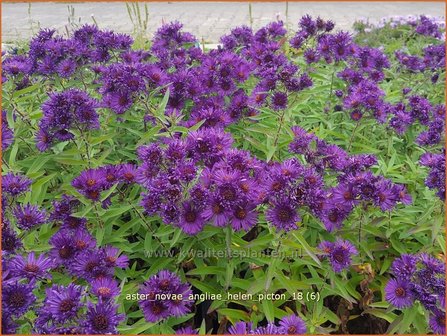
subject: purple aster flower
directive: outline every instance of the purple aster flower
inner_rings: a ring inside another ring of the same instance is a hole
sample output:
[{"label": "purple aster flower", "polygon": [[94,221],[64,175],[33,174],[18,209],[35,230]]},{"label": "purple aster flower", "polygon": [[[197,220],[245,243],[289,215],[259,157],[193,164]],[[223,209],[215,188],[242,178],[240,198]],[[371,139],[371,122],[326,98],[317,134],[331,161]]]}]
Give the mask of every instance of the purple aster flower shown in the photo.
[{"label": "purple aster flower", "polygon": [[122,182],[127,184],[136,182],[135,181],[136,173],[136,166],[132,164],[128,163],[124,164],[119,165],[119,171],[120,179]]},{"label": "purple aster flower", "polygon": [[444,311],[439,310],[435,310],[434,314],[431,315],[429,322],[430,327],[435,334],[445,335],[446,333],[446,315]]},{"label": "purple aster flower", "polygon": [[230,221],[231,216],[230,215],[221,204],[221,202],[216,198],[212,198],[207,205],[202,213],[202,216],[206,222],[210,221],[214,225],[218,227],[223,227],[227,225]]},{"label": "purple aster flower", "polygon": [[104,277],[113,276],[113,268],[107,267],[103,261],[101,254],[98,250],[83,250],[82,252],[78,253],[74,259],[69,266],[70,273],[77,276],[90,281]]},{"label": "purple aster flower", "polygon": [[175,333],[178,334],[183,334],[187,335],[198,334],[198,332],[197,330],[192,328],[191,326],[186,326],[188,327],[184,327],[177,330],[176,331]]},{"label": "purple aster flower", "polygon": [[62,221],[61,229],[72,231],[85,231],[87,222],[86,218],[81,218],[70,216],[66,217]]},{"label": "purple aster flower", "polygon": [[53,136],[44,130],[40,129],[37,134],[35,139],[36,141],[36,146],[39,151],[44,152],[50,148],[53,143]]},{"label": "purple aster flower", "polygon": [[34,288],[32,283],[27,284],[23,284],[16,282],[8,282],[2,284],[2,308],[3,314],[7,314],[16,317],[20,317],[27,312],[29,308],[33,305],[36,300],[36,298],[32,291]]},{"label": "purple aster flower", "polygon": [[[170,316],[182,316],[190,312],[193,301],[188,298],[192,292],[189,285],[182,283],[178,276],[173,273],[166,270],[162,270],[157,274],[153,276],[143,284],[140,293],[145,295],[145,299],[141,300],[139,304],[147,321],[152,322],[156,322]],[[170,294],[172,298],[165,300],[156,299],[156,294]]]},{"label": "purple aster flower", "polygon": [[110,246],[105,246],[105,247],[101,249],[104,254],[104,260],[107,266],[110,267],[116,267],[124,269],[124,268],[128,267],[128,257],[125,255],[120,255],[121,251],[117,248]]},{"label": "purple aster flower", "polygon": [[89,302],[86,319],[84,323],[85,332],[88,334],[114,334],[118,332],[116,328],[121,321],[124,320],[125,316],[118,313],[118,305],[114,304],[109,301],[103,301],[101,300],[95,305]]},{"label": "purple aster flower", "polygon": [[412,204],[412,199],[411,195],[408,194],[405,186],[401,185],[393,185],[393,191],[397,197],[398,201],[399,201],[403,204],[407,205]]},{"label": "purple aster flower", "polygon": [[261,335],[269,335],[282,334],[283,332],[282,328],[277,326],[276,325],[272,323],[268,323],[266,326],[262,326],[257,328],[253,330],[250,334]]},{"label": "purple aster flower", "polygon": [[75,208],[76,209],[79,204],[80,206],[80,201],[75,198],[75,197],[64,194],[63,194],[60,201],[54,201],[52,202],[53,210],[50,215],[50,220],[63,220],[71,215]]},{"label": "purple aster flower", "polygon": [[303,320],[299,317],[295,315],[290,315],[285,317],[284,317],[280,320],[279,325],[283,330],[283,333],[287,335],[305,334],[306,332],[306,326]]},{"label": "purple aster flower", "polygon": [[3,221],[2,226],[2,249],[3,253],[8,254],[12,254],[14,253],[24,245],[22,243],[16,232],[11,228],[6,220],[6,218],[2,218]]},{"label": "purple aster flower", "polygon": [[352,257],[358,254],[357,249],[347,240],[338,239],[333,243],[327,241],[323,241],[318,247],[323,251],[323,256],[328,258],[331,264],[334,271],[338,273],[344,269],[348,269],[352,262]]},{"label": "purple aster flower", "polygon": [[329,232],[336,230],[341,228],[343,221],[347,218],[350,213],[351,209],[347,209],[331,203],[327,202],[328,203],[324,203],[322,212],[319,216],[324,225]]},{"label": "purple aster flower", "polygon": [[46,290],[45,305],[48,311],[56,321],[63,322],[67,321],[77,316],[79,310],[83,307],[83,303],[81,301],[84,292],[84,288],[80,286],[72,284],[67,285],[69,286],[54,285]]},{"label": "purple aster flower", "polygon": [[178,225],[184,232],[190,235],[194,235],[201,231],[204,227],[205,221],[201,212],[196,208],[192,202],[184,202],[180,211],[180,217]]},{"label": "purple aster flower", "polygon": [[17,221],[17,227],[24,230],[29,230],[42,224],[46,222],[47,216],[45,210],[40,210],[37,206],[29,204],[24,205],[26,206],[17,206],[13,211],[15,217]]},{"label": "purple aster flower", "polygon": [[119,295],[120,294],[120,290],[118,286],[118,283],[113,278],[103,277],[102,278],[96,279],[92,281],[91,285],[93,294],[105,300],[113,298]]},{"label": "purple aster flower", "polygon": [[246,335],[251,333],[252,329],[252,324],[250,321],[249,323],[245,322],[237,322],[237,323],[230,327],[228,331],[229,331],[229,334],[236,335]]},{"label": "purple aster flower", "polygon": [[186,139],[186,148],[189,155],[193,159],[199,161],[204,161],[208,166],[219,160],[223,152],[231,148],[232,140],[231,136],[223,131],[223,130],[211,128],[206,128],[205,129],[201,129],[189,133]]},{"label": "purple aster flower", "polygon": [[301,221],[299,217],[295,208],[286,200],[276,201],[269,208],[266,213],[266,219],[273,225],[279,229],[287,231],[299,228],[298,227],[297,222]]},{"label": "purple aster flower", "polygon": [[416,271],[416,266],[418,259],[413,255],[407,254],[403,254],[398,258],[393,261],[391,268],[392,273],[397,277],[400,278],[404,279],[408,279],[412,277]]},{"label": "purple aster flower", "polygon": [[408,307],[412,305],[414,301],[414,297],[411,291],[410,283],[404,279],[390,279],[385,287],[385,296],[386,300],[398,308],[403,308]]},{"label": "purple aster flower", "polygon": [[98,201],[100,197],[100,192],[105,189],[106,182],[106,178],[105,173],[103,169],[87,169],[89,170],[82,171],[81,174],[72,181],[72,186],[76,188],[79,192],[89,199],[94,201]]},{"label": "purple aster flower", "polygon": [[307,133],[305,130],[298,126],[294,126],[292,127],[292,131],[294,134],[294,140],[290,143],[289,148],[290,151],[297,154],[302,154],[306,153],[309,149],[309,146],[312,142],[317,140],[316,136],[310,133]]},{"label": "purple aster flower", "polygon": [[76,62],[72,60],[68,59],[61,61],[56,68],[56,70],[59,75],[60,76],[64,78],[68,78],[73,75],[76,70]]},{"label": "purple aster flower", "polygon": [[12,196],[16,196],[29,191],[29,187],[32,183],[32,180],[23,175],[19,174],[15,174],[10,172],[5,175],[2,175],[2,192],[3,192]]},{"label": "purple aster flower", "polygon": [[50,257],[53,258],[56,265],[63,265],[68,266],[74,259],[77,253],[77,248],[72,236],[70,232],[60,230],[54,235],[50,238],[49,243],[54,247],[50,251]]},{"label": "purple aster flower", "polygon": [[76,250],[79,251],[90,249],[94,249],[96,246],[96,241],[93,237],[87,230],[83,228],[84,229],[75,229],[72,236]]},{"label": "purple aster flower", "polygon": [[316,33],[317,29],[317,22],[313,20],[311,16],[309,15],[305,15],[300,19],[299,24],[300,28],[304,31],[309,35],[312,35]]},{"label": "purple aster flower", "polygon": [[14,276],[20,277],[24,277],[29,279],[44,278],[49,278],[52,276],[48,273],[53,266],[52,260],[48,258],[43,254],[36,258],[34,252],[30,252],[26,258],[22,256],[16,256],[12,258],[8,264],[9,269]]},{"label": "purple aster flower", "polygon": [[69,89],[63,92],[59,92],[50,94],[50,98],[42,105],[43,116],[39,123],[39,133],[37,138],[39,150],[46,149],[52,141],[50,139],[56,139],[60,141],[66,141],[72,139],[74,136],[70,129],[82,130],[99,129],[99,117],[95,110],[98,106],[98,102],[92,98],[85,92],[75,89]]},{"label": "purple aster flower", "polygon": [[1,329],[3,333],[3,334],[7,335],[12,334],[16,334],[19,326],[16,322],[13,321],[12,316],[4,311],[2,313],[2,322]]},{"label": "purple aster flower", "polygon": [[288,98],[287,100],[287,95],[286,93],[277,91],[276,93],[275,91],[271,97],[271,105],[272,109],[277,110],[282,110],[286,108],[287,106]]},{"label": "purple aster flower", "polygon": [[233,216],[231,220],[231,224],[233,229],[237,231],[242,230],[247,231],[257,224],[258,214],[253,205],[248,204],[244,204],[236,207],[233,213]]}]

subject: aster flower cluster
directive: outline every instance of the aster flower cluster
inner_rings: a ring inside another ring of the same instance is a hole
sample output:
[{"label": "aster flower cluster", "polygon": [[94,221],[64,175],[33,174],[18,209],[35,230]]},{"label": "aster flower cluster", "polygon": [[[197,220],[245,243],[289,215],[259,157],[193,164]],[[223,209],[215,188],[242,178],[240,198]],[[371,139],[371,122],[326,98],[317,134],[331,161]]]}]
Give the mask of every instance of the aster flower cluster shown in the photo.
[{"label": "aster flower cluster", "polygon": [[425,178],[425,183],[428,188],[436,190],[436,194],[440,199],[444,201],[446,193],[445,187],[446,183],[445,171],[446,167],[445,156],[445,149],[439,154],[433,153],[426,153],[422,155],[419,161],[421,165],[429,168],[430,170],[428,175],[426,179]]},{"label": "aster flower cluster", "polygon": [[[274,22],[254,33],[247,27],[237,28],[229,35],[222,37],[223,47],[205,53],[195,45],[196,41],[192,35],[181,31],[182,25],[176,21],[162,26],[155,34],[150,52],[128,52],[121,55],[122,62],[93,68],[100,76],[101,87],[99,91],[103,96],[103,104],[119,114],[124,113],[135,103],[139,102],[147,107],[147,102],[141,102],[141,95],[159,88],[163,94],[169,88],[169,98],[165,114],[176,114],[182,109],[187,118],[182,123],[188,127],[204,120],[204,127],[224,127],[238,120],[243,116],[250,116],[257,113],[257,108],[265,104],[275,110],[284,109],[287,104],[287,92],[300,91],[312,85],[312,81],[306,73],[298,73],[299,68],[286,58],[280,49],[279,40],[286,34],[282,22]],[[250,95],[240,86],[250,78],[256,78],[257,82]],[[242,29],[245,36],[238,41],[237,34]],[[272,93],[271,100],[266,100],[268,92]]]},{"label": "aster flower cluster", "polygon": [[[145,318],[149,322],[155,322],[173,316],[179,317],[185,315],[191,311],[192,307],[193,301],[190,297],[192,293],[190,287],[187,283],[183,283],[177,275],[167,270],[163,270],[152,276],[145,282],[144,282],[139,293],[145,297],[139,303]],[[169,299],[162,299],[158,297],[162,294]]]},{"label": "aster flower cluster", "polygon": [[400,64],[407,70],[413,72],[421,72],[430,71],[432,74],[431,80],[434,85],[440,77],[438,71],[445,70],[445,43],[437,45],[430,45],[424,48],[422,56],[411,55],[404,51],[399,50],[395,52],[395,55]]},{"label": "aster flower cluster", "polygon": [[[136,178],[136,167],[130,163],[123,163],[125,164],[109,165],[96,168],[93,168],[82,171],[81,174],[72,181],[72,186],[76,188],[76,190],[87,198],[93,201],[99,201],[101,196],[101,192],[108,190],[116,184],[121,184],[128,185],[134,183]],[[107,208],[110,202],[111,194],[102,204],[104,208]]]},{"label": "aster flower cluster", "polygon": [[179,227],[187,234],[195,234],[201,231],[207,222],[219,227],[231,225],[234,230],[247,230],[256,224],[258,215],[256,208],[263,200],[260,196],[261,172],[262,163],[251,156],[248,152],[231,148],[232,140],[231,136],[218,128],[203,128],[197,131],[190,132],[184,140],[176,139],[167,140],[165,145],[154,144],[139,147],[137,151],[142,164],[137,168],[136,179],[146,190],[142,195],[142,205],[149,215],[159,214],[166,224],[172,224]]},{"label": "aster flower cluster", "polygon": [[[332,29],[323,29],[324,25],[320,23],[321,19],[314,20],[309,16],[305,16],[300,22],[305,28],[297,33],[297,35],[291,39],[290,44],[296,48],[304,48],[304,58],[308,64],[318,63],[322,59],[328,64],[335,62],[338,63],[344,62],[346,65],[343,70],[337,73],[337,77],[341,78],[347,85],[344,92],[340,90],[336,92],[336,97],[342,98],[344,110],[350,111],[352,119],[356,121],[360,120],[365,113],[369,113],[380,122],[386,121],[386,116],[383,111],[385,103],[384,98],[385,94],[380,88],[378,84],[384,77],[383,70],[390,67],[390,62],[383,52],[377,48],[365,47],[360,46],[354,42],[352,35],[344,31],[329,33]],[[308,40],[310,35],[315,39],[313,48]]]},{"label": "aster flower cluster", "polygon": [[[66,38],[56,36],[54,30],[42,30],[32,41],[25,55],[7,55],[3,60],[2,81],[15,90],[37,83],[49,89],[48,99],[40,106],[43,113],[35,140],[41,153],[62,142],[81,140],[89,147],[86,135],[99,131],[104,112],[124,125],[152,124],[156,141],[136,148],[137,160],[127,151],[130,162],[95,166],[95,162],[111,162],[105,145],[88,158],[88,168],[81,171],[67,184],[51,186],[52,190],[75,190],[97,208],[98,203],[106,210],[118,193],[131,207],[135,195],[141,191],[141,205],[145,211],[136,220],[157,216],[166,224],[175,226],[188,235],[198,235],[207,224],[236,231],[248,231],[264,220],[278,231],[298,230],[302,220],[312,214],[330,232],[338,230],[359,205],[366,211],[374,207],[386,212],[413,201],[404,186],[371,171],[378,161],[375,156],[366,154],[352,155],[337,145],[331,144],[298,126],[292,127],[293,138],[286,151],[280,133],[285,128],[278,128],[273,156],[279,161],[261,160],[247,150],[238,148],[229,130],[257,122],[262,126],[263,111],[268,110],[272,116],[286,116],[291,99],[314,84],[309,74],[319,61],[335,68],[327,103],[336,98],[335,111],[345,110],[357,124],[366,115],[389,125],[400,136],[417,123],[427,128],[417,136],[417,145],[430,146],[439,144],[445,131],[445,106],[432,104],[427,96],[409,93],[412,89],[404,88],[402,101],[386,102],[386,74],[392,63],[382,50],[356,44],[351,34],[342,31],[332,32],[335,23],[306,15],[299,22],[299,30],[288,42],[283,21],[273,22],[256,31],[246,26],[236,28],[221,38],[221,45],[215,50],[203,51],[194,35],[182,31],[180,22],[164,24],[155,34],[149,50],[133,50],[131,37],[85,25]],[[26,176],[9,172],[2,176],[2,232],[3,272],[2,331],[9,333],[20,331],[19,323],[32,323],[32,332],[40,334],[114,334],[125,317],[119,313],[116,301],[121,292],[114,271],[128,267],[129,259],[113,246],[99,246],[85,218],[78,215],[85,209],[78,197],[65,195],[49,204],[36,205],[22,201],[33,182]],[[392,264],[392,278],[385,288],[385,298],[397,308],[410,307],[417,299],[430,313],[430,326],[434,332],[445,333],[444,265],[426,254],[404,255]],[[150,325],[172,317],[181,318],[193,311],[192,287],[171,271],[161,270],[142,284],[138,294],[146,296],[138,304]],[[394,55],[402,65],[436,83],[445,67],[444,44],[427,45],[419,57],[400,50]],[[349,268],[358,252],[352,243],[339,237],[319,243],[320,260],[327,260],[334,272],[339,273]],[[304,334],[307,326],[299,316],[291,315],[264,326],[253,327],[252,323],[238,322],[228,330],[230,334]],[[445,151],[441,154],[425,153],[419,163],[431,169],[425,183],[445,200]],[[439,39],[441,26],[430,18],[422,17],[412,23],[415,33]],[[20,237],[35,230],[48,244],[48,252],[27,252],[29,243]],[[6,111],[2,111],[2,150],[8,149],[14,141],[14,133],[6,121]],[[177,330],[177,334],[198,334],[196,329],[187,327]],[[306,64],[298,66],[294,55],[301,55]],[[343,83],[338,90],[331,90],[335,80]],[[100,161],[93,156],[101,151],[105,154]],[[62,284],[56,283],[61,277],[67,281]],[[64,150],[62,144],[53,150]],[[60,86],[64,91],[52,90]],[[140,259],[133,266],[140,267]]]},{"label": "aster flower cluster", "polygon": [[428,99],[418,95],[412,95],[407,97],[407,102],[401,102],[388,105],[388,112],[391,117],[389,121],[389,126],[395,130],[400,135],[404,134],[411,125],[418,123],[428,128],[420,133],[415,141],[421,146],[432,146],[442,142],[445,129],[445,104],[435,105],[431,104]]},{"label": "aster flower cluster", "polygon": [[[38,316],[33,325],[34,333],[45,334],[76,333],[100,334],[117,333],[116,327],[125,316],[117,313],[118,306],[113,302],[120,293],[118,284],[114,278],[115,267],[127,268],[128,258],[120,253],[118,249],[110,246],[97,247],[96,241],[87,229],[85,219],[72,216],[81,202],[70,196],[63,195],[61,201],[53,201],[53,210],[48,217],[35,206],[28,205],[12,208],[12,212],[16,218],[16,226],[22,230],[27,230],[45,220],[60,224],[60,229],[48,240],[52,247],[49,252],[38,255],[34,252],[25,255],[19,254],[22,242],[5,215],[12,206],[2,201],[2,248],[3,252],[2,273],[3,277],[2,296],[2,323],[4,333],[16,333],[18,326],[15,321],[31,309],[35,310]],[[9,174],[3,180],[3,193],[16,196],[27,191],[31,181],[22,176]],[[89,288],[73,283],[67,286],[55,284],[46,288],[43,303],[36,299],[35,291],[44,288],[55,272],[61,273],[65,271],[78,282],[83,281],[89,284]]]},{"label": "aster flower cluster", "polygon": [[299,317],[295,315],[289,315],[284,317],[280,320],[278,324],[270,323],[264,326],[253,328],[252,323],[238,322],[233,326],[229,327],[229,334],[236,335],[246,335],[250,334],[269,335],[279,334],[286,335],[294,335],[305,334],[307,330],[306,325],[303,320]]},{"label": "aster flower cluster", "polygon": [[391,267],[391,271],[395,277],[388,282],[385,288],[385,299],[396,307],[401,309],[411,306],[417,299],[430,313],[430,326],[433,332],[439,334],[445,334],[445,266],[444,262],[424,253],[417,255],[405,254],[395,260]]},{"label": "aster flower cluster", "polygon": [[50,94],[50,98],[42,105],[43,116],[39,123],[39,131],[36,137],[37,147],[40,151],[45,151],[57,141],[66,141],[74,139],[74,130],[81,133],[93,129],[99,129],[99,117],[95,110],[99,104],[85,92],[77,89],[69,89],[60,93],[54,93]]},{"label": "aster flower cluster", "polygon": [[408,15],[406,16],[393,16],[385,17],[381,19],[377,23],[369,22],[366,18],[362,18],[357,21],[357,28],[359,24],[363,25],[362,29],[366,32],[369,32],[373,29],[379,29],[383,28],[388,25],[392,28],[397,28],[401,26],[409,26],[413,27],[415,32],[422,35],[426,36],[430,36],[439,39],[445,39],[445,35],[441,32],[445,27],[445,18],[441,17],[436,17],[425,15],[416,16],[414,15]]},{"label": "aster flower cluster", "polygon": [[[373,175],[368,169],[377,162],[375,157],[371,155],[349,155],[341,148],[335,145],[331,145],[312,134],[307,132],[298,126],[293,126],[294,140],[289,144],[289,149],[292,153],[299,154],[310,166],[312,170],[304,170],[304,182],[294,191],[290,194],[292,201],[298,197],[298,204],[305,204],[310,208],[313,214],[320,218],[329,232],[338,229],[356,206],[363,202],[379,207],[384,211],[390,211],[400,202],[404,204],[410,204],[412,200],[410,195],[406,193],[406,188],[402,185],[395,184],[383,177]],[[338,175],[338,184],[332,188],[325,187],[323,180],[324,173],[331,170]],[[296,188],[297,182],[293,178],[292,189]]]},{"label": "aster flower cluster", "polygon": [[55,30],[46,29],[41,30],[30,42],[28,55],[15,55],[8,57],[3,61],[2,70],[6,77],[16,79],[18,76],[27,78],[31,75],[37,75],[48,76],[57,75],[64,78],[69,78],[82,66],[92,63],[103,62],[109,61],[113,54],[122,51],[129,50],[133,40],[127,35],[115,33],[111,31],[103,31],[92,25],[85,25],[77,30],[75,30],[70,38],[66,39],[55,34]]}]

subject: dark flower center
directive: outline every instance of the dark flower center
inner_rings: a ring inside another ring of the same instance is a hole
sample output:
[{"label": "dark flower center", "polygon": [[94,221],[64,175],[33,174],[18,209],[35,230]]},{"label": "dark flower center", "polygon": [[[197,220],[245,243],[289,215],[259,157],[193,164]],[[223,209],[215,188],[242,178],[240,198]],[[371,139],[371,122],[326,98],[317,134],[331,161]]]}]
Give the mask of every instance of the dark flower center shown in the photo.
[{"label": "dark flower center", "polygon": [[197,146],[197,150],[201,153],[205,153],[209,151],[209,148],[208,143],[204,142],[205,141],[201,141],[199,142],[198,142]]},{"label": "dark flower center", "polygon": [[338,215],[335,211],[331,211],[328,216],[329,220],[332,222],[336,222],[338,219]]},{"label": "dark flower center", "polygon": [[345,200],[352,200],[352,193],[349,191],[347,191],[343,193],[343,196]]},{"label": "dark flower center", "polygon": [[98,290],[99,295],[104,296],[109,296],[111,292],[110,288],[106,287],[100,287]]},{"label": "dark flower center", "polygon": [[26,272],[35,273],[39,271],[39,266],[38,266],[35,264],[26,264],[24,268],[24,269]]},{"label": "dark flower center", "polygon": [[32,221],[33,217],[31,214],[27,214],[23,216],[24,220],[27,222],[28,222]]},{"label": "dark flower center", "polygon": [[367,196],[368,196],[372,195],[373,191],[373,188],[372,187],[367,185],[367,186],[362,187],[362,192]]},{"label": "dark flower center", "polygon": [[240,184],[240,188],[242,189],[242,192],[243,190],[246,194],[249,190],[249,185],[246,183],[244,182]]},{"label": "dark flower center", "polygon": [[85,241],[79,240],[76,243],[76,247],[79,249],[84,249],[87,245]]},{"label": "dark flower center", "polygon": [[278,212],[278,216],[279,220],[283,222],[287,222],[291,220],[293,216],[292,211],[289,209],[285,208],[281,208]]},{"label": "dark flower center", "polygon": [[170,283],[171,282],[167,279],[165,279],[161,281],[160,284],[160,289],[165,290],[169,289]]},{"label": "dark flower center", "polygon": [[232,201],[236,199],[236,193],[233,187],[232,186],[229,186],[222,188],[222,195],[224,199],[228,201]]},{"label": "dark flower center", "polygon": [[120,96],[118,100],[118,104],[121,106],[123,106],[127,105],[128,101],[127,97],[123,96]]},{"label": "dark flower center", "polygon": [[218,214],[222,213],[223,210],[221,206],[217,204],[214,204],[212,207],[212,211],[214,214]]},{"label": "dark flower center", "polygon": [[311,184],[315,184],[317,180],[314,176],[311,176],[307,178],[307,181]]},{"label": "dark flower center", "polygon": [[71,257],[73,253],[72,249],[68,246],[63,246],[59,251],[59,256],[63,259],[67,259]]},{"label": "dark flower center", "polygon": [[96,180],[92,179],[88,179],[86,182],[87,186],[91,187],[95,185],[96,184]]},{"label": "dark flower center", "polygon": [[80,220],[74,217],[69,217],[68,221],[67,222],[68,226],[73,229],[77,228],[81,222]]},{"label": "dark flower center", "polygon": [[282,186],[282,183],[280,181],[276,181],[274,182],[273,182],[272,186],[272,190],[275,191],[280,191]]},{"label": "dark flower center", "polygon": [[93,323],[92,323],[95,330],[105,330],[108,328],[109,324],[109,319],[103,314],[97,314],[93,319]]},{"label": "dark flower center", "polygon": [[154,74],[150,74],[152,75],[150,76],[153,81],[157,82],[161,79],[161,75],[158,73],[152,73]]},{"label": "dark flower center", "polygon": [[111,182],[115,181],[116,178],[115,175],[111,174],[109,174],[106,176],[106,180],[109,182]]},{"label": "dark flower center", "polygon": [[87,263],[85,267],[85,271],[90,272],[92,272],[96,266],[97,267],[99,265],[98,262],[94,261],[91,261]]},{"label": "dark flower center", "polygon": [[11,237],[7,237],[2,239],[2,249],[6,251],[14,251],[15,247],[15,240]]},{"label": "dark flower center", "polygon": [[65,313],[71,311],[75,306],[75,304],[72,299],[65,299],[60,303],[59,310],[61,313]]},{"label": "dark flower center", "polygon": [[343,254],[340,252],[336,253],[335,252],[334,256],[333,256],[336,261],[340,263],[343,262],[344,258]]},{"label": "dark flower center", "polygon": [[162,313],[164,311],[164,307],[160,304],[155,303],[155,304],[152,305],[151,309],[153,313],[153,314],[157,315]]},{"label": "dark flower center", "polygon": [[89,190],[88,195],[91,199],[97,199],[99,195],[98,191],[90,191]]},{"label": "dark flower center", "polygon": [[239,219],[245,219],[247,215],[247,213],[245,209],[238,209],[235,213],[235,217]]},{"label": "dark flower center", "polygon": [[188,223],[191,223],[195,221],[197,216],[196,216],[195,212],[190,211],[185,213],[185,218]]},{"label": "dark flower center", "polygon": [[124,177],[128,180],[133,180],[134,176],[131,172],[126,172],[124,175]]},{"label": "dark flower center", "polygon": [[106,261],[110,263],[115,263],[117,259],[118,258],[111,256],[109,256],[105,258]]},{"label": "dark flower center", "polygon": [[287,330],[289,334],[295,334],[297,330],[296,326],[292,325],[290,326],[289,326]]},{"label": "dark flower center", "polygon": [[25,294],[19,291],[15,291],[17,292],[10,293],[12,294],[9,296],[7,301],[10,306],[17,308],[23,307],[25,305],[26,301]]},{"label": "dark flower center", "polygon": [[395,294],[399,297],[404,297],[406,293],[405,289],[401,288],[403,287],[399,287],[395,290]]}]

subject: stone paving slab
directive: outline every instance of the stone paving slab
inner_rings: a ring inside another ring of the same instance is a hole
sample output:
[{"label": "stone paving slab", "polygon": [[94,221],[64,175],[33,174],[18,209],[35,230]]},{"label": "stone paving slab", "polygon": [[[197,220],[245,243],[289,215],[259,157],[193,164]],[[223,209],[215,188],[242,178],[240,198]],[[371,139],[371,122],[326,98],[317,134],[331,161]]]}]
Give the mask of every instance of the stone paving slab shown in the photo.
[{"label": "stone paving slab", "polygon": [[[39,26],[47,28],[56,28],[59,32],[64,32],[68,23],[69,12],[68,6],[74,6],[74,18],[82,23],[93,23],[92,14],[101,28],[110,29],[121,32],[130,33],[134,30],[124,2],[117,2],[53,3],[46,3],[2,3],[2,41],[6,42],[18,39],[27,39],[37,31]],[[147,31],[149,37],[164,22],[177,20],[182,22],[186,30],[207,42],[217,43],[220,36],[228,32],[235,27],[243,24],[250,25],[249,4],[238,2],[189,2],[185,3],[173,2],[149,2],[149,23]],[[394,15],[401,15],[422,14],[434,16],[444,16],[446,3],[438,2],[352,2],[345,3],[322,2],[288,2],[287,18],[291,28],[295,30],[298,19],[305,14],[334,20],[338,29],[349,30],[355,20],[365,16],[374,22],[383,17]],[[253,2],[252,7],[253,28],[258,28],[278,18],[286,21],[286,2],[259,3]],[[141,2],[140,9],[144,8]]]}]

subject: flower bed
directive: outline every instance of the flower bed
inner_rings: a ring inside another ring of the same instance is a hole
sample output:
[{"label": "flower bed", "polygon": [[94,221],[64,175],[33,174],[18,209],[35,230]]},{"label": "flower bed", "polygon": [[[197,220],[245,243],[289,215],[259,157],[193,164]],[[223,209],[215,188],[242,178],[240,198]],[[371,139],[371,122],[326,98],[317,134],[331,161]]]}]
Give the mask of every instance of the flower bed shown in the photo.
[{"label": "flower bed", "polygon": [[2,146],[3,154],[2,193],[2,327],[3,333],[147,334],[198,333],[231,334],[374,333],[445,333],[445,236],[444,232],[445,168],[445,44],[442,39],[443,26],[423,16],[411,21],[365,30],[365,23],[357,23],[358,35],[334,30],[334,22],[304,15],[293,34],[279,20],[255,32],[247,27],[239,27],[222,37],[219,49],[204,51],[193,35],[183,32],[178,22],[163,25],[145,49],[137,49],[131,37],[86,25],[63,37],[50,30],[41,30],[26,46],[3,56]]}]

